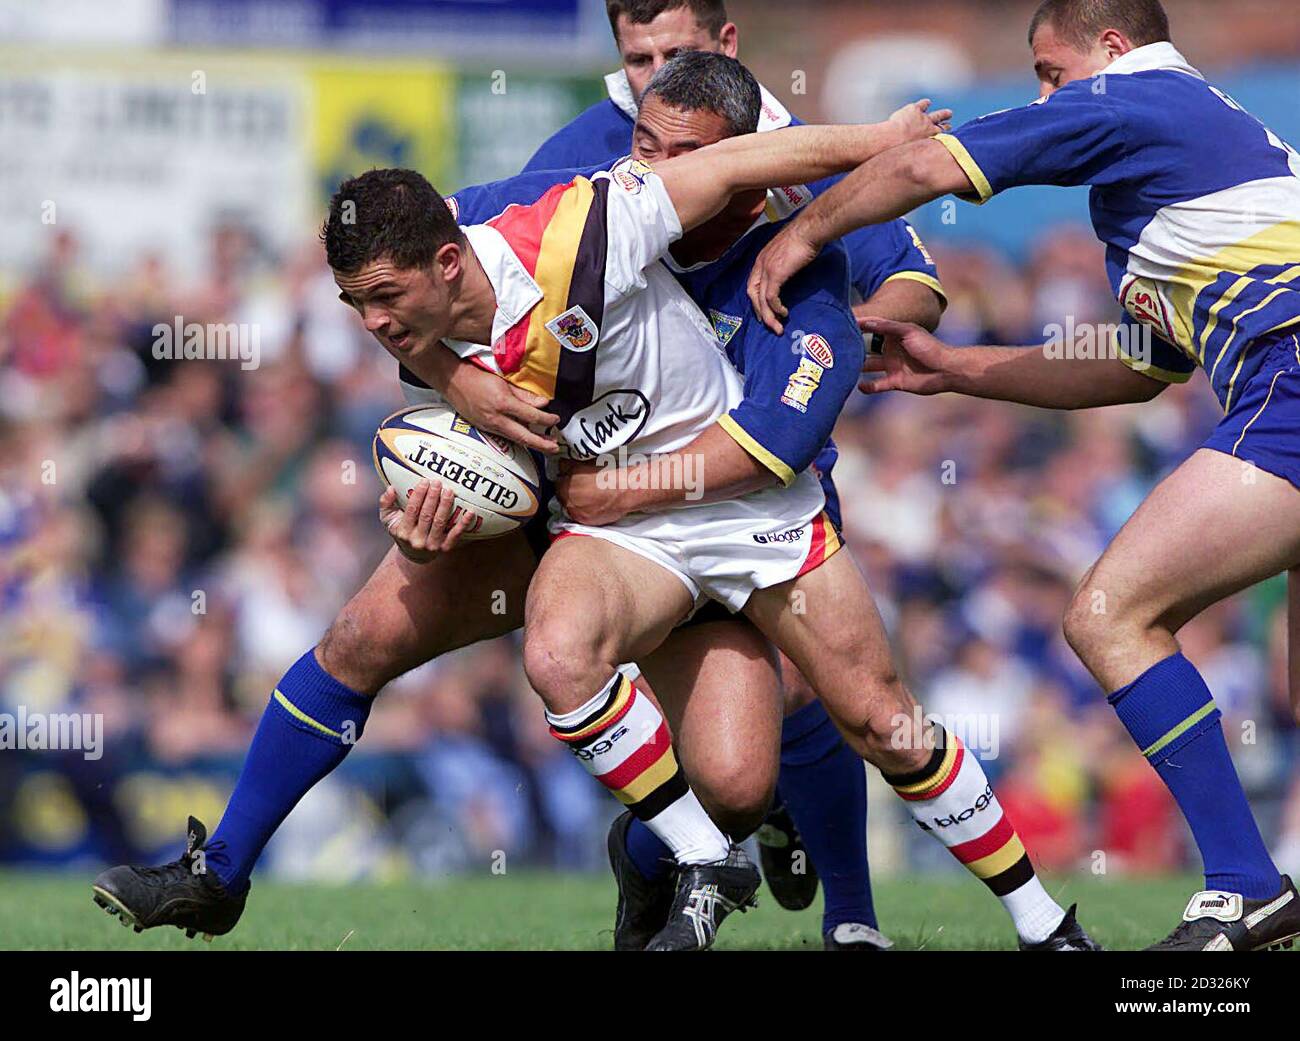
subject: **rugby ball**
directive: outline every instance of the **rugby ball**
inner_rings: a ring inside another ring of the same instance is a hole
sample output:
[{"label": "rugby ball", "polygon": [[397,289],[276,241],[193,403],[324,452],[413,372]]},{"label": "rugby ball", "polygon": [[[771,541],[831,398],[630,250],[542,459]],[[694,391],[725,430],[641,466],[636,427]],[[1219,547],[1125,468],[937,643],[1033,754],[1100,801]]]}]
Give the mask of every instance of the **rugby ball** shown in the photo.
[{"label": "rugby ball", "polygon": [[496,538],[518,528],[537,513],[540,503],[538,469],[528,449],[503,438],[480,431],[446,405],[419,405],[396,412],[381,423],[373,440],[373,461],[380,478],[395,489],[403,507],[416,484],[423,479],[455,488],[457,514],[466,509],[476,518],[461,538],[470,540]]}]

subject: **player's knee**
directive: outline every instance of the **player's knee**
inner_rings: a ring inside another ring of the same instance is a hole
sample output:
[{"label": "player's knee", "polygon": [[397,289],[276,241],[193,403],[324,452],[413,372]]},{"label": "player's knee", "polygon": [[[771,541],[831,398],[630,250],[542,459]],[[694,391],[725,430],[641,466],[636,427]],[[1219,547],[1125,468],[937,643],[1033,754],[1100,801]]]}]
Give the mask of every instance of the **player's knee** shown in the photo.
[{"label": "player's knee", "polygon": [[775,775],[767,778],[754,769],[752,761],[747,763],[722,761],[711,762],[707,774],[698,780],[692,779],[692,786],[710,816],[720,828],[735,841],[739,842],[757,830],[766,816],[774,797]]},{"label": "player's knee", "polygon": [[1076,591],[1067,609],[1063,622],[1062,631],[1069,646],[1086,664],[1108,639],[1108,630],[1113,636],[1116,619],[1107,609],[1106,597],[1097,594],[1086,581]]},{"label": "player's knee", "polygon": [[591,629],[568,619],[541,620],[526,631],[523,655],[525,672],[530,683],[551,711],[566,712],[579,706],[596,694],[598,689],[609,680],[613,666],[607,662]]},{"label": "player's knee", "polygon": [[895,675],[882,681],[869,697],[863,711],[851,719],[844,727],[849,743],[863,759],[887,773],[908,773],[923,767],[929,758],[929,752],[914,730],[919,708],[908,695],[900,679]]}]

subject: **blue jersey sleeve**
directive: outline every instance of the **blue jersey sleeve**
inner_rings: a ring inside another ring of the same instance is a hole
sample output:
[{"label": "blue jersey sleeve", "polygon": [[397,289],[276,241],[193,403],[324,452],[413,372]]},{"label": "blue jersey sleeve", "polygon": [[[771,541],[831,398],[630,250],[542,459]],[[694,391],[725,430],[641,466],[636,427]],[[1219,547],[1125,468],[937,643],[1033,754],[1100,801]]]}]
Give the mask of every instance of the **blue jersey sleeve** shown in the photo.
[{"label": "blue jersey sleeve", "polygon": [[630,152],[633,123],[613,102],[606,100],[594,105],[556,132],[542,144],[523,168],[522,173],[610,163]]},{"label": "blue jersey sleeve", "polygon": [[934,291],[941,299],[946,300],[935,263],[916,231],[907,221],[900,219],[884,224],[867,226],[853,231],[842,240],[849,256],[852,284],[864,300],[870,297],[887,282],[898,279],[909,279],[922,283]]},{"label": "blue jersey sleeve", "polygon": [[1123,123],[1104,89],[1104,80],[1100,78],[1075,82],[1034,103],[981,117],[936,138],[952,154],[974,185],[973,201],[982,202],[1009,188],[1028,185],[1071,186],[1114,183],[1121,179],[1127,155]]},{"label": "blue jersey sleeve", "polygon": [[737,335],[739,356],[735,359],[744,375],[744,400],[718,423],[744,448],[788,485],[822,453],[846,400],[858,381],[864,358],[863,340],[847,304],[848,262],[844,250],[828,250],[789,284],[783,294],[789,309],[785,335],[779,337],[757,321],[746,321]]},{"label": "blue jersey sleeve", "polygon": [[448,197],[448,204],[458,224],[465,226],[484,223],[500,214],[511,205],[532,205],[554,185],[567,183],[579,176],[590,177],[606,168],[598,165],[579,169],[565,169],[543,170],[525,173],[482,185],[468,186]]}]

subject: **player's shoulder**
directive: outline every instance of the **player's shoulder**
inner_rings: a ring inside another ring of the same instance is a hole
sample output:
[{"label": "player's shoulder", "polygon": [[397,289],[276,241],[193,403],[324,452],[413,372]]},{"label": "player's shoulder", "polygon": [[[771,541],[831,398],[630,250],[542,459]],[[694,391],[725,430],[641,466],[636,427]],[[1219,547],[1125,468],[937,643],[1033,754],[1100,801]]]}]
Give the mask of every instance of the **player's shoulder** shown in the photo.
[{"label": "player's shoulder", "polygon": [[630,140],[632,121],[612,100],[604,99],[592,105],[554,133],[539,147],[524,169],[529,171],[551,168],[586,165],[611,159],[626,151]]},{"label": "player's shoulder", "polygon": [[484,224],[492,222],[509,210],[537,205],[551,192],[569,190],[580,178],[589,180],[605,168],[601,165],[574,168],[552,169],[529,171],[493,182],[464,187],[445,200],[460,225]]}]

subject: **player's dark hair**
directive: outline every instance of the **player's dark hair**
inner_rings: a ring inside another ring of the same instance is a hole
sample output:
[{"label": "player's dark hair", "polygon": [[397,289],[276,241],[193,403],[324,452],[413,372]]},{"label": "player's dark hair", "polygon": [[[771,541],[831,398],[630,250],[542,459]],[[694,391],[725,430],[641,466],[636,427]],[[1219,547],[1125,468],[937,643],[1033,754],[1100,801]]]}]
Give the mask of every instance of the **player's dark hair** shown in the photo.
[{"label": "player's dark hair", "polygon": [[442,245],[463,240],[462,234],[442,195],[419,173],[409,169],[374,169],[342,182],[330,201],[328,214],[320,233],[330,267],[342,273],[352,273],[379,259],[387,259],[400,269],[429,268]]},{"label": "player's dark hair", "polygon": [[648,24],[666,11],[688,8],[692,11],[699,25],[717,39],[728,20],[723,0],[606,0],[607,13],[616,42],[619,38],[619,16],[626,16],[629,22],[635,25]]},{"label": "player's dark hair", "polygon": [[757,131],[762,104],[761,90],[757,81],[746,67],[736,59],[714,52],[692,51],[680,54],[664,64],[649,82],[642,99],[642,105],[652,96],[675,108],[690,112],[711,111],[726,120],[729,137]]},{"label": "player's dark hair", "polygon": [[1042,25],[1050,23],[1067,44],[1081,51],[1089,50],[1100,34],[1109,29],[1120,30],[1136,47],[1170,40],[1170,30],[1168,18],[1160,0],[1044,0],[1033,15],[1028,36],[1031,47],[1035,35]]}]

